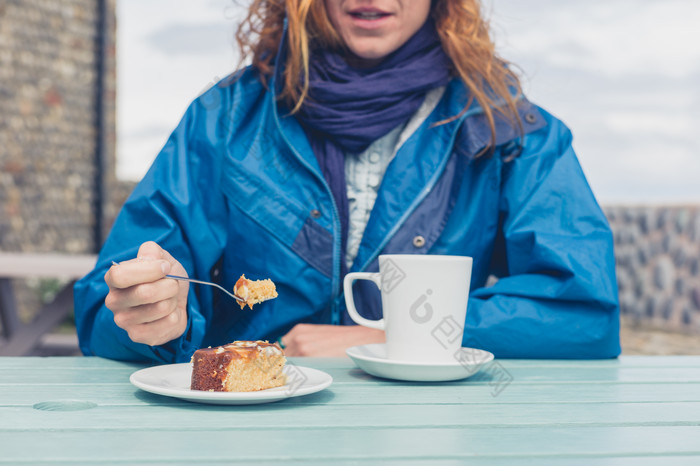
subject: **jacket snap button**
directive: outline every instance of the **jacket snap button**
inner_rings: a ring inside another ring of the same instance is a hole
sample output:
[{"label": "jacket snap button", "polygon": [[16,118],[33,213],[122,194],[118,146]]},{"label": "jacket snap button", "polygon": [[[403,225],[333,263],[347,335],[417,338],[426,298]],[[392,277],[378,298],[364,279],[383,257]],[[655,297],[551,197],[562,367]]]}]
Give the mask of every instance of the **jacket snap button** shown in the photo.
[{"label": "jacket snap button", "polygon": [[420,248],[424,247],[426,242],[424,237],[420,235],[417,236],[413,238],[413,244],[416,248]]},{"label": "jacket snap button", "polygon": [[321,217],[321,212],[318,210],[316,209],[312,209],[314,210],[311,210],[310,214],[312,218],[317,219]]},{"label": "jacket snap button", "polygon": [[525,121],[530,124],[534,124],[537,120],[536,116],[535,115],[531,113],[527,113],[525,116]]}]

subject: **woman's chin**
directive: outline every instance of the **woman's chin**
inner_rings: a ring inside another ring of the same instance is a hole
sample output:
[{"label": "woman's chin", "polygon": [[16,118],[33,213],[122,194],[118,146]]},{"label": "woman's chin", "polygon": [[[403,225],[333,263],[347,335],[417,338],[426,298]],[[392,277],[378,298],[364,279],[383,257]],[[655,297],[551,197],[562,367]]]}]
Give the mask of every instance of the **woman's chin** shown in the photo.
[{"label": "woman's chin", "polygon": [[359,68],[370,68],[378,65],[389,55],[399,47],[392,47],[380,46],[369,44],[365,44],[369,46],[361,47],[350,47],[351,54],[347,57],[347,61],[351,66]]}]

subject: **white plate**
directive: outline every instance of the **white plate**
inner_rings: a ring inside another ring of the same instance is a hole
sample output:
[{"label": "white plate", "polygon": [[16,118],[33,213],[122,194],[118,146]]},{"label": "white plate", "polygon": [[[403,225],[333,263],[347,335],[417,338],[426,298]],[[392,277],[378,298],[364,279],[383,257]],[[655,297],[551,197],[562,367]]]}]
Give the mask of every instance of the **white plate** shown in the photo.
[{"label": "white plate", "polygon": [[288,398],[311,394],[322,390],[331,385],[333,378],[328,374],[318,370],[289,364],[285,366],[284,371],[287,376],[288,380],[285,386],[252,392],[214,392],[195,390],[190,389],[192,363],[183,363],[158,366],[142,369],[131,374],[130,382],[137,387],[147,392],[203,403],[237,405],[267,403],[282,400]]},{"label": "white plate", "polygon": [[360,369],[372,375],[385,378],[409,381],[418,381],[429,382],[458,380],[466,378],[474,374],[484,365],[492,361],[494,357],[492,353],[482,350],[463,347],[455,357],[454,362],[434,363],[390,360],[386,358],[386,344],[368,344],[349,348],[345,352]]}]

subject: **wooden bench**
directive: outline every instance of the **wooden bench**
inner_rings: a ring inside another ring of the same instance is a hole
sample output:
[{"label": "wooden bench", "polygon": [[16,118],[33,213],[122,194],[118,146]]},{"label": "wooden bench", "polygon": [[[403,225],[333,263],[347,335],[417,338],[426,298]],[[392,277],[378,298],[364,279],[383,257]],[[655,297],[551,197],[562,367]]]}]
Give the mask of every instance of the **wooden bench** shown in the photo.
[{"label": "wooden bench", "polygon": [[[0,344],[0,356],[19,356],[32,354],[41,341],[42,337],[67,318],[73,309],[73,286],[77,280],[93,269],[97,256],[48,253],[16,253],[0,252],[0,321],[2,325],[2,340]],[[30,323],[23,323],[20,319],[11,279],[25,279],[27,278],[53,278],[64,279],[68,281],[51,302],[44,305]]]}]

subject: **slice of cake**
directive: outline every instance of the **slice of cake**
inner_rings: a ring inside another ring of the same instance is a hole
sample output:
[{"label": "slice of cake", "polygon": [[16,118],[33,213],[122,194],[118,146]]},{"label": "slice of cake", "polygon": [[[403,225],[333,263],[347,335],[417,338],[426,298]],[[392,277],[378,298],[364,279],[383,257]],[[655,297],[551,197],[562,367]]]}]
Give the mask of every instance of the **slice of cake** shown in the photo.
[{"label": "slice of cake", "polygon": [[211,347],[197,350],[192,357],[193,370],[192,368],[191,390],[239,392],[257,391],[282,386],[286,383],[286,376],[282,371],[286,361],[283,351],[277,343],[272,344],[266,341],[236,341],[229,344],[217,347]]},{"label": "slice of cake", "polygon": [[238,301],[239,305],[243,309],[246,304],[252,309],[253,305],[267,300],[275,298],[278,296],[275,285],[270,279],[258,280],[248,280],[243,274],[234,285],[234,294],[235,294],[244,300],[244,302]]}]

